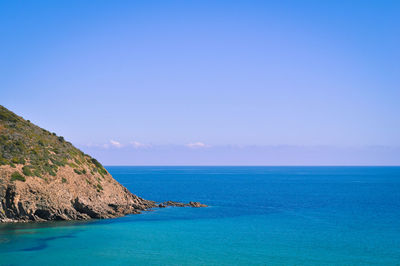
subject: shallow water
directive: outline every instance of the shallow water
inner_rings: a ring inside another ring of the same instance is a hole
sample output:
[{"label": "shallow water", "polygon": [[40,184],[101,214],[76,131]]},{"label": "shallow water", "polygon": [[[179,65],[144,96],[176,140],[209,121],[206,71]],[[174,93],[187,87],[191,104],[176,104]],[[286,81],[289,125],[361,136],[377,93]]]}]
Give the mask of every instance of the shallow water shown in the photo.
[{"label": "shallow water", "polygon": [[400,167],[106,167],[114,177],[133,192],[145,198],[160,201],[170,200],[179,201],[198,201],[209,204],[210,208],[167,208],[116,219],[85,222],[63,222],[40,224],[0,225],[0,265],[204,265],[400,265]]}]

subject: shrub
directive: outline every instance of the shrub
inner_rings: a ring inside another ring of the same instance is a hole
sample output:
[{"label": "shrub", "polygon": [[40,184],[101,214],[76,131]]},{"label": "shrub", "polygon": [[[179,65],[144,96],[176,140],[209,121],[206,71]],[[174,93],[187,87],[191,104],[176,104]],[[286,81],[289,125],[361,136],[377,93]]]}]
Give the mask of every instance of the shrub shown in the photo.
[{"label": "shrub", "polygon": [[69,163],[69,167],[70,166],[73,168],[78,168],[78,166],[77,165],[73,163]]},{"label": "shrub", "polygon": [[97,189],[97,192],[99,192],[103,190],[103,186],[102,188],[101,184],[97,184],[96,188],[97,187],[96,191]]},{"label": "shrub", "polygon": [[51,169],[48,173],[52,176],[56,176],[56,172]]},{"label": "shrub", "polygon": [[25,177],[23,176],[18,172],[13,172],[11,176],[11,181],[16,181],[16,180],[24,182],[26,181]]},{"label": "shrub", "polygon": [[62,183],[66,183],[68,181],[64,178],[62,178]]},{"label": "shrub", "polygon": [[6,160],[7,159],[2,158],[0,158],[0,165],[6,165],[10,163]]},{"label": "shrub", "polygon": [[24,175],[27,176],[32,176],[32,173],[29,167],[27,166],[23,166],[22,170]]},{"label": "shrub", "polygon": [[50,158],[50,160],[54,165],[59,166],[64,166],[63,162],[57,160],[52,158]]},{"label": "shrub", "polygon": [[34,175],[38,177],[42,177],[42,176],[39,169],[35,169],[33,172]]},{"label": "shrub", "polygon": [[102,166],[96,159],[92,158],[91,161],[98,167],[102,167]]},{"label": "shrub", "polygon": [[76,169],[74,169],[74,172],[80,175],[82,174],[81,171],[80,171]]},{"label": "shrub", "polygon": [[104,175],[108,174],[107,173],[107,171],[102,167],[98,170],[100,174],[104,177]]}]

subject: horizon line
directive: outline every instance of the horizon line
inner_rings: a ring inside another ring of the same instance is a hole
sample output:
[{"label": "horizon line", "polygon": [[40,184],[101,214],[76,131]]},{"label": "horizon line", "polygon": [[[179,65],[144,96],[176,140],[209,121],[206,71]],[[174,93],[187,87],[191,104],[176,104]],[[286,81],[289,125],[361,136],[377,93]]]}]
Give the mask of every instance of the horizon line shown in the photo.
[{"label": "horizon line", "polygon": [[400,165],[103,165],[106,167],[400,167]]}]

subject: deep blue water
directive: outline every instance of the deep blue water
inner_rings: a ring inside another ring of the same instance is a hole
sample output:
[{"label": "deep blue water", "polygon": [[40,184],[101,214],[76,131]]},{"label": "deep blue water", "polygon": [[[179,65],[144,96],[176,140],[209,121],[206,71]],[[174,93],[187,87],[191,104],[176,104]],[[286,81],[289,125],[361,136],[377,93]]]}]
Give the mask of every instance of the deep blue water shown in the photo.
[{"label": "deep blue water", "polygon": [[0,265],[199,265],[400,265],[400,167],[106,167],[115,178],[133,192],[145,198],[160,201],[170,200],[179,201],[198,201],[208,204],[210,208],[167,208],[116,219],[87,222],[71,222],[19,225],[0,225]]}]

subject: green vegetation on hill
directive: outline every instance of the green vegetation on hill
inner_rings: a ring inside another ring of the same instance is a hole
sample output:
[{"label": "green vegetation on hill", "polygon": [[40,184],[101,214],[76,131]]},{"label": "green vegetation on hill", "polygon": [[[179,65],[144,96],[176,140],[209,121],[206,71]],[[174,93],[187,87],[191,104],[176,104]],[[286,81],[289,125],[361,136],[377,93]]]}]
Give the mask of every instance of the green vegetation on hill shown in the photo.
[{"label": "green vegetation on hill", "polygon": [[26,181],[25,177],[20,174],[21,173],[15,172],[13,173],[12,173],[11,177],[11,181],[15,181],[18,180],[24,182]]},{"label": "green vegetation on hill", "polygon": [[[42,177],[47,174],[54,176],[56,175],[60,167],[67,165],[71,166],[77,174],[86,174],[86,167],[92,174],[97,172],[104,177],[107,173],[103,166],[95,159],[77,149],[69,142],[65,141],[63,137],[50,132],[37,126],[17,115],[0,105],[0,165],[9,165],[14,168],[19,164],[24,165],[22,171],[25,176],[31,176]],[[18,180],[25,181],[25,177],[22,178],[15,176],[14,180]]]}]

